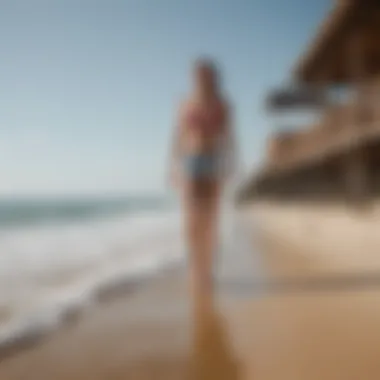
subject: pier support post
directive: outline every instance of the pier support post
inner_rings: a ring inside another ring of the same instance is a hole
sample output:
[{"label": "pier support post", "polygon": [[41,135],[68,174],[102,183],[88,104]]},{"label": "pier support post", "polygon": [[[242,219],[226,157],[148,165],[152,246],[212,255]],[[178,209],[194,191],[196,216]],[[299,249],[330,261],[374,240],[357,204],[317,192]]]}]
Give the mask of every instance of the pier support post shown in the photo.
[{"label": "pier support post", "polygon": [[366,74],[363,50],[364,37],[360,30],[356,30],[348,44],[348,58],[347,62],[349,71],[353,80],[354,99],[351,110],[348,115],[347,124],[350,141],[349,148],[345,162],[344,168],[345,186],[349,202],[361,203],[367,199],[369,181],[368,183],[367,167],[363,147],[358,140],[362,137],[365,120],[363,120],[363,100],[365,85]]}]

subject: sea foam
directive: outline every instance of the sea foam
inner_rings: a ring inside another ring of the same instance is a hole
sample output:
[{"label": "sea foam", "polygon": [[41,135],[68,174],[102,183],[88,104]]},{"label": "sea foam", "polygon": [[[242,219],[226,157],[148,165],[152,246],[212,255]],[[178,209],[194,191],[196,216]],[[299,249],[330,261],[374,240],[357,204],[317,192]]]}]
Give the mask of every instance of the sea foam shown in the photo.
[{"label": "sea foam", "polygon": [[180,261],[183,257],[184,249],[180,236],[181,223],[177,211],[144,212],[132,215],[118,216],[82,221],[64,225],[26,226],[22,228],[7,229],[0,231],[0,344],[8,345],[22,338],[33,339],[54,328],[66,319],[73,316],[82,308],[118,288],[131,286],[142,279],[173,263]]}]

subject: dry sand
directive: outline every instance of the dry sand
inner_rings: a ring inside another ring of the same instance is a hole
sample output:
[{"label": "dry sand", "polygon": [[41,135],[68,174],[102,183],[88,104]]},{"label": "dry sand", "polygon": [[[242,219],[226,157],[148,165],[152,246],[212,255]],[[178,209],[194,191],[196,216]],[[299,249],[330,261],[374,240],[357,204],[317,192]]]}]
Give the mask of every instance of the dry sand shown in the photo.
[{"label": "dry sand", "polygon": [[303,205],[285,204],[259,204],[249,208],[247,219],[254,217],[260,220],[260,227],[262,234],[276,237],[277,241],[293,249],[297,247],[297,253],[301,255],[306,259],[311,260],[314,268],[317,264],[325,271],[341,272],[374,271],[380,271],[380,236],[379,232],[380,222],[380,204],[374,204],[368,209],[360,211],[340,205],[333,206],[326,204]]},{"label": "dry sand", "polygon": [[[261,294],[254,291],[254,285],[243,294],[227,284],[223,285],[214,303],[204,300],[190,303],[181,269],[164,275],[132,294],[107,300],[86,313],[78,322],[53,335],[46,341],[6,359],[0,365],[0,380],[121,379],[158,379],[283,380],[363,380],[379,380],[380,374],[380,289],[375,283],[360,288],[349,282],[338,289],[327,282],[327,286],[311,289],[301,286]],[[276,235],[286,227],[284,210],[267,209],[271,218],[282,213],[282,219],[272,225],[272,231],[267,230],[262,246],[265,251],[263,274],[268,281],[285,280],[299,281],[313,277],[325,285],[324,274],[339,277],[338,269],[347,267],[352,272],[359,261],[358,273],[374,265],[374,255],[363,255],[357,251],[358,258],[353,260],[354,251],[346,256],[340,253],[339,260],[321,251],[322,261],[315,249],[312,254],[300,250],[300,241],[296,247],[281,238],[276,240]],[[341,243],[349,246],[347,238]]]}]

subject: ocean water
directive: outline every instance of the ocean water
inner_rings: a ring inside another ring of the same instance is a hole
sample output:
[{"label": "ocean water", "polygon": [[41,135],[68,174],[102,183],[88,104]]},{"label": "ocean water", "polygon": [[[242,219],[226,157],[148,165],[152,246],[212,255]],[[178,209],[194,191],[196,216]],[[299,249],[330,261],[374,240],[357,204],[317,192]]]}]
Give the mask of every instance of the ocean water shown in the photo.
[{"label": "ocean water", "polygon": [[113,286],[125,282],[138,280],[183,259],[184,255],[184,247],[180,238],[181,224],[179,214],[175,206],[165,199],[149,197],[129,197],[115,199],[5,199],[0,201],[0,344],[6,344],[33,329],[46,329],[55,327],[72,311],[94,302],[100,294]]}]

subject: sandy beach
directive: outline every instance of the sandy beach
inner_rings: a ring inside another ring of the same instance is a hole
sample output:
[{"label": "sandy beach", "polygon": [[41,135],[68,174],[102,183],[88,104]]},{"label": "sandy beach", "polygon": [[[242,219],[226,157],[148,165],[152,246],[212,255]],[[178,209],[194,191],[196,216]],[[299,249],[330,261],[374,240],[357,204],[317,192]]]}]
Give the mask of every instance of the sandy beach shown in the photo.
[{"label": "sandy beach", "polygon": [[[216,379],[283,380],[378,379],[380,375],[380,301],[380,287],[373,281],[358,287],[353,278],[344,280],[343,275],[368,277],[364,269],[376,268],[375,255],[350,250],[349,239],[342,240],[342,247],[346,247],[349,254],[318,252],[318,247],[305,252],[305,235],[290,234],[294,225],[288,220],[310,220],[310,210],[306,213],[267,208],[259,215],[271,220],[271,229],[266,229],[260,247],[252,247],[252,255],[260,255],[262,265],[259,278],[252,267],[252,278],[245,281],[244,289],[239,286],[239,276],[234,276],[235,280],[221,281],[218,293],[213,302],[206,300],[190,301],[185,286],[183,269],[175,269],[165,272],[133,293],[107,297],[98,305],[85,310],[81,318],[48,337],[42,342],[3,359],[0,365],[0,380],[101,379]],[[355,222],[343,224],[345,231],[356,229]],[[311,218],[322,229],[326,222]],[[260,292],[260,284],[267,284],[266,292]],[[278,233],[287,229],[288,240]],[[314,279],[313,286],[307,286],[309,279]],[[278,281],[278,287],[267,286]],[[329,283],[326,276],[335,281]]]}]

